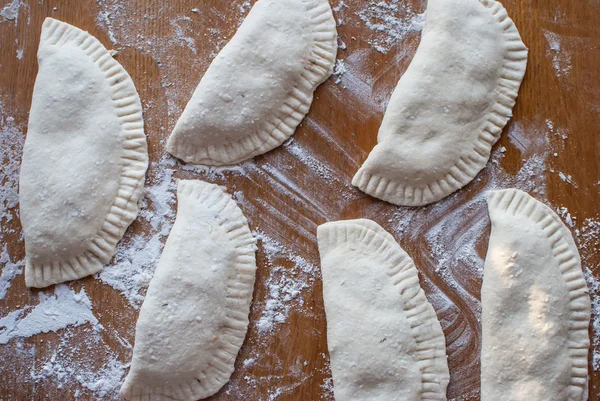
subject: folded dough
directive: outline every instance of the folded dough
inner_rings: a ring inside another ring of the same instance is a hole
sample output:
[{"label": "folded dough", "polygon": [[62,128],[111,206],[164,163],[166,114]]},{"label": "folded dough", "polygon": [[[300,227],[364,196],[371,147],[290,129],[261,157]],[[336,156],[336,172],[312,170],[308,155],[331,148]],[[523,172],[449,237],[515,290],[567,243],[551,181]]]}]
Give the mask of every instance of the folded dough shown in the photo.
[{"label": "folded dough", "polygon": [[582,401],[587,380],[588,352],[590,344],[588,329],[590,318],[590,298],[582,270],[580,258],[571,233],[552,210],[525,193],[515,189],[489,192],[487,196],[492,229],[485,265],[482,292],[482,322],[481,401]]},{"label": "folded dough", "polygon": [[209,67],[176,125],[167,143],[168,152],[186,162],[218,166],[238,163],[273,149],[290,137],[309,110],[315,89],[332,74],[337,50],[336,24],[328,0],[258,0],[235,35],[217,56]]},{"label": "folded dough", "polygon": [[20,175],[20,213],[26,245],[26,283],[28,287],[43,287],[97,273],[113,257],[116,245],[138,213],[138,201],[142,194],[148,159],[140,99],[129,75],[98,40],[85,31],[48,17],[43,25],[38,55],[39,67],[34,90]]},{"label": "folded dough", "polygon": [[469,183],[487,163],[492,145],[498,140],[502,129],[510,117],[526,67],[527,51],[515,26],[500,3],[491,0],[428,0],[427,19],[421,42],[413,60],[394,91],[378,134],[378,143],[353,179],[353,185],[370,195],[395,204],[415,206],[429,204],[445,197]]},{"label": "folded dough", "polygon": [[252,298],[256,266],[255,255],[256,243],[251,233],[246,219],[234,201],[216,185],[200,181],[180,181],[177,189],[178,203],[177,218],[169,236],[140,312],[136,327],[136,336],[131,369],[120,391],[126,399],[138,401],[195,400],[207,397],[217,392],[229,379],[234,370],[234,362],[247,332],[249,309]]},{"label": "folded dough", "polygon": [[444,335],[434,310],[427,300],[419,284],[418,272],[412,260],[397,243],[391,235],[371,220],[360,219],[327,223],[318,227],[318,243],[322,267],[324,304],[327,318],[327,337],[336,401],[403,401],[446,400],[446,390],[449,379]]}]

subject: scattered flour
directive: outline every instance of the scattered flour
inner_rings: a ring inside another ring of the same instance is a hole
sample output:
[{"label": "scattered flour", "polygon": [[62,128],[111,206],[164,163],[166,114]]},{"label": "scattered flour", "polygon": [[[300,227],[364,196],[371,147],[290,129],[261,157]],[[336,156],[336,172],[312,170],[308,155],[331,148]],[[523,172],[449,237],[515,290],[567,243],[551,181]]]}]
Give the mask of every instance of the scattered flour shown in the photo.
[{"label": "scattered flour", "polygon": [[29,5],[28,5],[20,0],[14,0],[5,6],[0,12],[0,16],[6,21],[8,20],[13,21],[18,24],[18,20],[19,14],[21,8],[29,9]]},{"label": "scattered flour", "polygon": [[265,302],[265,306],[262,314],[256,325],[258,331],[261,335],[268,332],[272,333],[276,326],[286,322],[292,306],[301,308],[304,303],[301,295],[303,290],[308,287],[308,283],[301,281],[297,281],[286,268],[280,266],[276,266],[271,269],[271,273],[265,284],[269,298]]},{"label": "scattered flour", "polygon": [[559,78],[569,75],[572,69],[570,54],[562,47],[560,35],[549,31],[544,31],[544,34],[548,47],[547,55],[552,58],[552,64],[556,74]]},{"label": "scattered flour", "polygon": [[18,275],[22,273],[25,263],[24,259],[13,263],[8,252],[8,248],[7,244],[4,244],[4,248],[0,256],[0,265],[2,268],[0,275],[0,301],[5,297],[13,279]]},{"label": "scattered flour", "polygon": [[60,330],[72,326],[77,326],[88,323],[98,326],[98,321],[92,311],[91,301],[83,289],[78,293],[65,285],[57,285],[53,295],[49,296],[40,292],[38,305],[32,306],[26,306],[22,309],[14,311],[0,320],[0,344],[6,344],[13,339],[30,337],[37,334]]},{"label": "scattered flour", "polygon": [[[182,44],[189,49],[195,54],[197,54],[196,43],[195,45],[195,40],[186,33],[185,30],[189,30],[189,23],[192,20],[188,17],[182,17],[171,21],[171,25],[175,28],[175,34],[177,41]],[[182,27],[182,23],[186,25],[186,28]]]},{"label": "scattered flour", "polygon": [[338,5],[333,7],[332,9],[336,18],[338,27],[339,26],[341,26],[345,24],[347,16],[345,15],[345,11],[350,7],[343,2],[345,1],[339,1]]},{"label": "scattered flour", "polygon": [[344,63],[344,60],[338,59],[336,62],[335,67],[333,73],[335,80],[334,79],[335,84],[339,84],[342,80],[343,75],[347,72],[347,70]]},{"label": "scattered flour", "polygon": [[175,218],[175,197],[176,185],[173,179],[173,159],[165,155],[160,163],[153,163],[151,170],[151,184],[145,188],[146,196],[142,202],[140,217],[149,224],[149,234],[137,234],[131,237],[127,237],[119,244],[113,261],[98,275],[101,280],[122,293],[135,308],[140,308],[144,298],[142,291],[148,286],[161,255],[165,240],[169,233]]},{"label": "scattered flour", "polygon": [[25,136],[23,132],[23,126],[16,123],[14,117],[8,114],[12,111],[8,103],[0,97],[0,223],[2,227],[0,231],[0,243],[4,244],[0,258],[0,266],[2,270],[0,277],[0,300],[5,297],[13,279],[22,272],[25,260],[17,260],[9,254],[7,242],[11,239],[18,242],[22,241],[20,230],[18,226],[18,182],[21,158]]},{"label": "scattered flour", "polygon": [[425,19],[425,14],[418,14],[413,11],[410,5],[400,0],[390,0],[386,1],[376,0],[371,0],[366,7],[357,13],[361,20],[373,33],[367,41],[370,44],[378,51],[385,54],[395,45],[406,38],[409,34],[421,31],[423,27]]},{"label": "scattered flour", "polygon": [[[104,343],[97,344],[98,337],[85,346],[72,345],[69,338],[60,342],[48,359],[42,362],[38,366],[34,363],[33,368],[29,373],[28,382],[41,383],[51,381],[55,382],[58,388],[76,388],[78,384],[80,388],[74,390],[75,399],[79,399],[84,393],[91,394],[94,399],[100,400],[108,398],[114,399],[119,389],[126,372],[126,368]],[[99,365],[91,358],[85,356],[90,347],[95,347],[105,352],[101,359],[107,361]]]},{"label": "scattered flour", "polygon": [[[15,209],[18,204],[18,180],[21,158],[25,136],[23,132],[23,126],[16,124],[13,117],[6,115],[7,106],[0,98],[0,162],[3,166],[0,170],[0,222],[4,225],[17,217]],[[5,233],[4,228],[0,234],[0,239],[2,239]]]},{"label": "scattered flour", "polygon": [[576,188],[578,187],[576,183],[574,181],[571,175],[564,174],[563,172],[558,172],[559,178],[563,181],[575,187]]}]

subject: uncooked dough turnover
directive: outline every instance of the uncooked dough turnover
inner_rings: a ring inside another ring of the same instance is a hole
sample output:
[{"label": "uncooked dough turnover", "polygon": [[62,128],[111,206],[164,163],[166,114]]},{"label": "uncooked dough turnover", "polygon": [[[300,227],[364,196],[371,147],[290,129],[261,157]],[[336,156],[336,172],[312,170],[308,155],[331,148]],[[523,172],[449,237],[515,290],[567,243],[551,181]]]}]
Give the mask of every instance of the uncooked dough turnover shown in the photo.
[{"label": "uncooked dough turnover", "polygon": [[252,298],[256,266],[255,254],[256,246],[246,219],[237,205],[219,186],[200,181],[180,181],[178,185],[178,206],[177,217],[150,285],[138,319],[131,368],[120,393],[130,401],[193,401],[213,395],[228,381],[234,369],[235,360],[246,335],[250,305]]},{"label": "uncooked dough turnover", "polygon": [[500,3],[491,0],[429,0],[426,15],[427,20],[419,47],[410,65],[394,90],[378,134],[378,143],[353,179],[353,185],[374,197],[399,205],[420,206],[440,200],[469,183],[487,163],[492,145],[498,140],[502,130],[510,117],[526,67],[527,51],[514,24]]},{"label": "uncooked dough turnover", "polygon": [[337,50],[336,24],[328,0],[258,0],[235,35],[217,56],[209,67],[176,125],[168,141],[167,150],[176,157],[194,164],[219,165],[231,165],[264,153],[280,145],[291,136],[308,111],[312,102],[314,89],[332,74]]},{"label": "uncooked dough turnover", "polygon": [[138,201],[142,194],[148,158],[141,103],[133,82],[128,74],[99,41],[88,33],[63,22],[48,18],[44,21],[38,55],[39,69],[35,85],[20,175],[20,213],[26,245],[26,284],[30,287],[43,287],[97,273],[113,257],[116,245],[138,213]]},{"label": "uncooked dough turnover", "polygon": [[327,321],[327,337],[336,401],[403,401],[446,400],[446,390],[449,378],[444,335],[434,310],[420,286],[417,270],[413,262],[390,234],[371,220],[360,219],[327,223],[318,227],[318,243],[322,267],[324,303]]},{"label": "uncooked dough turnover", "polygon": [[481,401],[581,401],[587,384],[590,310],[590,299],[577,248],[569,230],[552,210],[525,193],[515,189],[489,192],[487,196],[492,229],[485,265],[482,290],[482,320]]}]

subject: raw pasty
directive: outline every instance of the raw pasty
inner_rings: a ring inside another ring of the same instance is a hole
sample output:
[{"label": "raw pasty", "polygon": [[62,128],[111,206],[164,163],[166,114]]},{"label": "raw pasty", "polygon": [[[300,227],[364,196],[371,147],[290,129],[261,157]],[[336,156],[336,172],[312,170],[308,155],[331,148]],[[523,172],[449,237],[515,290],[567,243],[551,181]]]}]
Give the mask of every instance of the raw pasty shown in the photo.
[{"label": "raw pasty", "polygon": [[43,287],[96,273],[112,258],[117,244],[138,213],[138,201],[142,194],[148,159],[140,99],[129,75],[100,42],[88,33],[62,22],[47,17],[43,25],[38,55],[39,69],[35,85],[20,175],[20,213],[26,246],[26,283],[28,287]]},{"label": "raw pasty", "polygon": [[324,304],[327,320],[327,337],[336,401],[402,401],[445,400],[449,376],[446,356],[444,335],[434,310],[427,300],[420,286],[417,270],[413,262],[391,235],[373,221],[362,219],[327,223],[318,227],[318,243],[322,267]]},{"label": "raw pasty", "polygon": [[235,35],[217,56],[209,67],[176,125],[167,143],[168,152],[186,162],[216,166],[234,164],[264,153],[278,146],[291,136],[309,110],[316,87],[330,76],[333,70],[337,49],[336,25],[329,2],[325,0],[258,0]]},{"label": "raw pasty", "polygon": [[552,210],[525,193],[515,189],[489,192],[487,196],[492,229],[485,265],[482,292],[482,322],[481,401],[581,401],[587,381],[588,351],[590,344],[588,330],[590,319],[590,298],[582,270],[580,258],[571,233]]},{"label": "raw pasty", "polygon": [[228,381],[234,370],[234,362],[247,332],[249,309],[252,298],[256,266],[255,256],[256,244],[243,213],[232,199],[216,185],[200,181],[180,181],[178,185],[178,206],[177,217],[150,285],[137,322],[135,343],[130,371],[120,392],[126,399],[134,401],[193,401],[213,395]]},{"label": "raw pasty", "polygon": [[498,140],[502,130],[510,117],[526,67],[527,51],[514,24],[500,3],[491,0],[428,0],[427,19],[420,45],[409,67],[400,80],[392,96],[378,134],[378,143],[353,179],[353,184],[363,191],[377,198],[399,205],[417,206],[431,203],[443,198],[469,183],[488,161],[492,145]]}]

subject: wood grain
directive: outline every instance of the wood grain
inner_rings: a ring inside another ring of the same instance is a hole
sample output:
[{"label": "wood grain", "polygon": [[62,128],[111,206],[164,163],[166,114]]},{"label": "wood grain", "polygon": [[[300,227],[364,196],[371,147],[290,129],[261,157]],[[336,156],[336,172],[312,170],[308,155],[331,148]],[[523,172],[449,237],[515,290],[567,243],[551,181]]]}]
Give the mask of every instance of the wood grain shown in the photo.
[{"label": "wood grain", "polygon": [[[293,260],[299,256],[309,265],[318,266],[315,226],[329,220],[370,217],[392,231],[421,271],[422,282],[439,315],[447,338],[452,379],[449,389],[449,400],[478,400],[480,331],[478,302],[481,278],[476,268],[459,258],[461,248],[471,240],[473,227],[484,227],[474,246],[481,265],[489,234],[485,208],[478,202],[468,209],[461,207],[485,191],[499,169],[515,176],[529,158],[542,155],[546,160],[545,190],[550,205],[567,208],[580,230],[586,218],[597,218],[600,212],[600,153],[598,143],[600,132],[600,2],[596,0],[506,0],[504,4],[530,50],[528,69],[512,119],[495,149],[506,148],[504,155],[485,169],[474,183],[437,205],[417,209],[400,208],[369,198],[350,186],[350,179],[376,142],[376,134],[392,90],[407,67],[418,44],[419,34],[413,31],[394,43],[386,54],[376,51],[371,43],[378,33],[366,27],[357,14],[371,3],[367,0],[349,0],[337,13],[339,38],[348,46],[338,54],[349,70],[336,85],[334,77],[319,88],[311,111],[294,136],[293,142],[255,159],[244,174],[189,171],[176,161],[174,178],[198,178],[220,183],[244,198],[240,204],[254,230],[281,244],[286,251],[274,256],[269,254],[265,241],[261,241],[258,256],[259,265],[249,332],[230,383],[210,401],[267,400],[290,401],[333,400],[326,385],[329,374],[320,274],[301,272]],[[164,154],[164,142],[211,59],[235,31],[248,9],[243,1],[55,0],[28,0],[20,10],[18,21],[0,19],[0,99],[4,103],[0,115],[15,117],[11,123],[25,131],[37,66],[36,54],[42,21],[49,15],[88,31],[106,45],[119,51],[117,58],[134,79],[143,103],[151,162],[147,185],[160,181],[160,162]],[[28,357],[1,345],[0,400],[91,400],[99,397],[71,379],[62,387],[54,380],[35,382],[26,378],[55,353],[69,354],[61,343],[77,342],[83,347],[78,351],[101,369],[109,351],[126,364],[132,353],[119,339],[133,343],[137,312],[118,291],[91,277],[69,285],[79,291],[83,286],[93,303],[93,310],[103,328],[100,345],[86,341],[90,328],[43,334],[22,340],[25,347],[36,351]],[[271,296],[274,271],[308,286],[301,289],[301,299],[290,300],[287,318],[270,332],[261,333],[256,326]],[[37,304],[39,291],[28,291],[20,274],[0,304],[0,317],[25,305]],[[18,219],[2,220],[2,235],[12,260],[23,259],[24,249]],[[450,267],[442,275],[430,238],[441,227]],[[590,371],[590,401],[600,401],[600,373]],[[600,258],[589,248],[584,258],[587,267],[600,279]],[[152,227],[139,219],[130,228],[125,239],[152,231]],[[425,10],[424,0],[390,1],[390,5],[408,5],[415,13]],[[558,171],[571,176],[574,185],[560,179]],[[402,232],[395,228],[400,220],[408,223]],[[560,50],[552,42],[552,34],[560,38]],[[111,391],[103,399],[119,399]],[[177,34],[182,28],[190,41]],[[446,304],[435,301],[447,297]],[[256,363],[242,363],[253,358]]]}]

